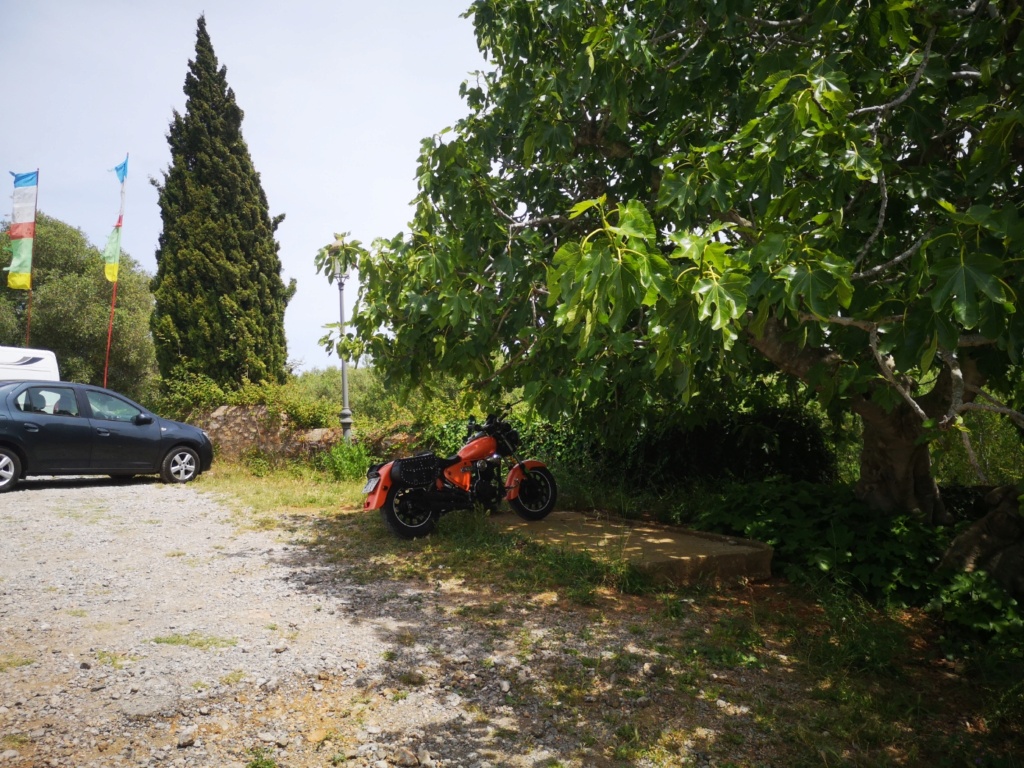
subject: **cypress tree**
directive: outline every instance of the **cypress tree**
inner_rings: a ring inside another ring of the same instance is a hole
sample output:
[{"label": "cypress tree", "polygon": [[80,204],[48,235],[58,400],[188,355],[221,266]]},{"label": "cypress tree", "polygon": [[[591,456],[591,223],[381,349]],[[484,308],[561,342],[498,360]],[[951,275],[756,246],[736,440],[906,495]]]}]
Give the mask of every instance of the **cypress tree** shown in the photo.
[{"label": "cypress tree", "polygon": [[296,287],[284,286],[274,231],[284,216],[270,217],[266,196],[241,132],[243,114],[226,79],[226,66],[220,68],[202,15],[197,22],[196,54],[185,80],[186,106],[184,116],[175,110],[168,134],[172,160],[161,185],[156,179],[163,227],[156,256],[157,272],[152,284],[156,304],[151,323],[159,368],[164,379],[172,377],[176,368],[207,375],[223,387],[237,388],[245,381],[284,381],[287,352],[284,331],[284,310]]}]

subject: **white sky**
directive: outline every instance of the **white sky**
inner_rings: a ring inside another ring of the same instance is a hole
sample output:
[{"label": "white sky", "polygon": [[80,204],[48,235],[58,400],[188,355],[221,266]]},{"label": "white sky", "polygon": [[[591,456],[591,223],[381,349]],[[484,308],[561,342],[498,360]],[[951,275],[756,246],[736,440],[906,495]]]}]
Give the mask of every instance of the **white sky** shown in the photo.
[{"label": "white sky", "polygon": [[[112,169],[130,153],[122,247],[152,275],[161,223],[156,192],[148,179],[159,178],[171,160],[166,135],[173,110],[184,111],[183,87],[189,60],[194,57],[196,20],[203,12],[218,60],[244,114],[243,133],[269,202],[271,215],[287,214],[277,232],[284,279],[296,278],[298,290],[285,315],[289,358],[303,370],[339,364],[317,345],[325,324],[339,321],[338,292],[314,268],[315,252],[342,231],[365,243],[406,230],[416,189],[414,177],[420,140],[449,126],[469,111],[458,95],[460,84],[485,64],[476,47],[471,20],[460,18],[471,0],[296,0],[286,3],[276,0],[0,0],[0,69],[6,80],[0,135],[0,218],[10,220],[13,179],[6,173],[39,170],[39,210],[83,230],[93,245],[102,248],[119,212],[119,186]],[[347,314],[357,287],[351,279],[345,287]]]}]

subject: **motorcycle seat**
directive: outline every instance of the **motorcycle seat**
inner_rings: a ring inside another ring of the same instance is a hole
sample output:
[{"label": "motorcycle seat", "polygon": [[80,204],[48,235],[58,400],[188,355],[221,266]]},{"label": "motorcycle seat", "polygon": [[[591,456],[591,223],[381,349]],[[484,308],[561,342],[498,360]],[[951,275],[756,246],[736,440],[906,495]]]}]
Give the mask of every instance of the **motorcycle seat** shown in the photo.
[{"label": "motorcycle seat", "polygon": [[461,462],[463,460],[458,455],[454,455],[443,459],[439,459],[441,471]]}]

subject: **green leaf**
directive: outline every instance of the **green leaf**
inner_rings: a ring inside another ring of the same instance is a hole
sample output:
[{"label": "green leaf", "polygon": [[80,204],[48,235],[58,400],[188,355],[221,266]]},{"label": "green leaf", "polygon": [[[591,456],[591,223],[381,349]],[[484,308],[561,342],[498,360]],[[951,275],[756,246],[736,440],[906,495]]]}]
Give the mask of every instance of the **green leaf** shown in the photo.
[{"label": "green leaf", "polygon": [[788,73],[783,72],[774,74],[765,81],[765,85],[772,85],[771,89],[766,93],[762,94],[759,100],[757,108],[757,112],[764,112],[767,107],[779,97],[786,88],[792,78]]},{"label": "green leaf", "polygon": [[827,318],[835,312],[837,302],[828,300],[836,294],[837,282],[834,276],[825,270],[812,268],[804,264],[788,265],[778,273],[786,282],[787,304],[795,313],[805,308],[818,317]]},{"label": "green leaf", "polygon": [[621,232],[627,236],[639,238],[648,242],[653,242],[658,235],[652,218],[646,207],[638,201],[632,199],[620,208],[618,226]]},{"label": "green leaf", "polygon": [[702,298],[698,316],[700,320],[712,319],[711,326],[713,330],[719,330],[725,327],[730,321],[739,317],[746,309],[746,294],[745,289],[750,280],[740,275],[730,275],[721,281],[711,278],[702,278],[695,283],[693,293]]},{"label": "green leaf", "polygon": [[922,372],[927,372],[931,366],[938,349],[938,334],[932,334],[930,343],[926,348],[920,363],[920,368]]},{"label": "green leaf", "polygon": [[574,219],[591,209],[595,207],[604,205],[606,198],[603,194],[600,198],[596,199],[585,200],[578,203],[571,208],[569,218]]},{"label": "green leaf", "polygon": [[934,266],[932,271],[938,280],[931,296],[931,306],[938,313],[947,301],[951,301],[955,317],[962,326],[968,329],[976,328],[980,319],[981,307],[978,297],[979,293],[996,302],[1002,304],[1006,299],[1003,287],[998,277],[1003,265],[1001,260],[991,255],[980,253],[969,253],[962,256],[945,259]]}]

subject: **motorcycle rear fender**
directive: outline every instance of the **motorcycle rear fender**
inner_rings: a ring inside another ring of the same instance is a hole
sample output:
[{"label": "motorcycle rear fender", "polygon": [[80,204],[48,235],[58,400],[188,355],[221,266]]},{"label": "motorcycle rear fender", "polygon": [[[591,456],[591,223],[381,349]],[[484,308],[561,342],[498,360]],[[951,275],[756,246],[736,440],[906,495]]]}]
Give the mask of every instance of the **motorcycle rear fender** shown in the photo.
[{"label": "motorcycle rear fender", "polygon": [[391,473],[393,462],[389,462],[378,469],[380,479],[375,489],[368,494],[364,502],[364,511],[378,509],[382,507],[392,486]]},{"label": "motorcycle rear fender", "polygon": [[507,475],[505,483],[506,494],[505,499],[510,500],[517,498],[519,494],[519,487],[525,475],[525,471],[539,467],[543,468],[547,466],[543,462],[536,460],[526,460],[519,464],[514,465]]}]

